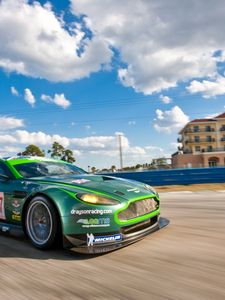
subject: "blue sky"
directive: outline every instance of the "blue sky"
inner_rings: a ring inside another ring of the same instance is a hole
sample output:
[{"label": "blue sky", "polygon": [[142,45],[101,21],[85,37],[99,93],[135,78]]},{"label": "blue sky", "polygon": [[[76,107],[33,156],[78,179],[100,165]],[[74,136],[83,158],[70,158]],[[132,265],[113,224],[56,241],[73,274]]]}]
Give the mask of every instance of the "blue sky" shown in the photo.
[{"label": "blue sky", "polygon": [[[104,1],[93,0],[49,1],[1,0],[0,5],[0,91],[1,100],[0,121],[0,155],[14,155],[32,142],[43,149],[49,149],[54,140],[73,150],[78,165],[86,169],[89,165],[101,168],[115,165],[119,168],[118,133],[123,133],[123,154],[125,166],[151,162],[153,157],[168,157],[176,151],[178,132],[189,120],[215,115],[225,111],[225,80],[224,76],[225,42],[223,30],[225,23],[225,9],[222,0],[215,6],[212,0],[187,1],[145,0]],[[175,9],[181,13],[174,16]]]}]

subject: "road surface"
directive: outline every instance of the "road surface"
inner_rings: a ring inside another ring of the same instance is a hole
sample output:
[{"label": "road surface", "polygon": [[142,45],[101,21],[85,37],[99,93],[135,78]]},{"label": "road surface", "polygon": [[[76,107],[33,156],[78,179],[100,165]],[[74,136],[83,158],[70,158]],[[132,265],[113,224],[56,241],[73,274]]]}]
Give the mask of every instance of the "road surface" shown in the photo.
[{"label": "road surface", "polygon": [[0,300],[17,299],[49,299],[64,299],[68,300],[76,299],[111,300],[122,299],[181,300],[225,300],[225,192],[202,191],[197,193],[189,192],[161,194],[162,206],[162,214],[170,220],[170,224],[165,228],[132,245],[114,252],[94,257],[81,255],[69,251],[59,250],[44,252],[34,249],[24,237],[9,237],[0,233]]}]

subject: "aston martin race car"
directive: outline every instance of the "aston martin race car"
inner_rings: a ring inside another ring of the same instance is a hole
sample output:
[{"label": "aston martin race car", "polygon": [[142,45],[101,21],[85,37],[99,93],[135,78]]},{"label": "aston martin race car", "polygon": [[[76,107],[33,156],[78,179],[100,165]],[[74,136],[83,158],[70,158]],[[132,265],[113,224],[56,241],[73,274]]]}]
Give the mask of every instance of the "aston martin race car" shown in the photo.
[{"label": "aston martin race car", "polygon": [[33,245],[40,249],[47,249],[52,247],[60,241],[65,248],[73,248],[76,252],[87,253],[99,253],[111,251],[139,240],[160,227],[160,201],[157,192],[150,186],[139,182],[102,175],[89,174],[72,164],[48,158],[32,157],[21,157],[0,158],[0,231],[9,232],[14,229],[23,230]]}]

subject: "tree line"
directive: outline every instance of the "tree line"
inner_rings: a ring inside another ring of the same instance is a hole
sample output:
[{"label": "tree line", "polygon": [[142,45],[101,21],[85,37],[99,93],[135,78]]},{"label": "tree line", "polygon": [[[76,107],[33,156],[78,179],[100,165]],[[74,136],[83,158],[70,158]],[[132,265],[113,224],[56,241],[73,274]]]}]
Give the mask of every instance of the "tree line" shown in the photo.
[{"label": "tree line", "polygon": [[[49,150],[45,151],[46,150],[41,150],[37,145],[31,144],[27,146],[23,152],[18,153],[19,156],[36,156],[45,157],[47,152],[53,158],[62,160],[67,162],[72,163],[76,161],[72,150],[64,148],[62,145],[57,142],[54,142]],[[123,170],[117,169],[115,165],[113,165],[110,169],[104,168],[100,170],[95,167],[88,167],[92,173],[100,172],[106,172],[127,171],[134,171],[144,169],[144,170],[159,169],[167,169],[172,167],[168,164],[168,163],[166,158],[162,157],[160,158],[152,159],[152,163],[138,164],[133,166],[125,167],[124,166]]]},{"label": "tree line", "polygon": [[[54,142],[51,147],[51,149],[47,150],[47,154],[48,152],[52,158],[58,159],[71,163],[75,162],[76,160],[75,158],[72,150],[64,148],[62,145],[57,142]],[[18,153],[19,156],[36,156],[45,157],[46,153],[46,151],[45,150],[41,150],[37,145],[31,144],[27,146],[23,152]]]}]

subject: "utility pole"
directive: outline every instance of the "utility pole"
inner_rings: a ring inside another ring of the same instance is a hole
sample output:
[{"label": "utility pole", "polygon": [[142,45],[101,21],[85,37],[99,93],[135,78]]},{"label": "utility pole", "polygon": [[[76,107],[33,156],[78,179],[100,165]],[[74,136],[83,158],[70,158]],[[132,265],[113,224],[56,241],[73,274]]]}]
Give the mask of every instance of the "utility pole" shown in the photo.
[{"label": "utility pole", "polygon": [[123,169],[123,162],[122,147],[122,134],[119,133],[118,135],[119,143],[119,148],[120,162],[120,168],[122,172]]}]

